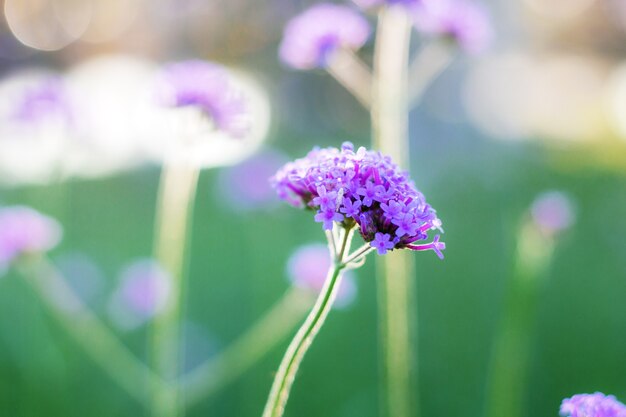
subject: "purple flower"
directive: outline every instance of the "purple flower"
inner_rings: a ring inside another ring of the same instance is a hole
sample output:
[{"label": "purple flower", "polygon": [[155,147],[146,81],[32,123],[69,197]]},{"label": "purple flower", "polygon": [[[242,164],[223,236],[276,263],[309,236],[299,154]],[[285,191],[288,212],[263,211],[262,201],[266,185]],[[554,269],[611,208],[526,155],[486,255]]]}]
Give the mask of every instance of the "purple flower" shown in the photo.
[{"label": "purple flower", "polygon": [[418,5],[410,10],[417,30],[424,33],[449,37],[456,41],[463,50],[472,53],[477,53],[484,49],[490,41],[492,36],[490,22],[486,10],[480,5],[469,0],[420,0]]},{"label": "purple flower", "polygon": [[360,8],[367,9],[385,5],[402,7],[412,16],[416,29],[424,34],[450,37],[464,50],[471,53],[479,52],[487,46],[492,36],[491,26],[486,10],[480,5],[470,0],[353,0]]},{"label": "purple flower", "polygon": [[61,227],[57,221],[38,212],[31,208],[22,206],[0,208],[0,272],[4,269],[14,260],[22,254],[45,252],[55,247],[59,242],[62,235],[62,231]]},{"label": "purple flower", "polygon": [[385,233],[385,234],[379,232],[375,234],[375,239],[369,243],[371,246],[376,249],[379,255],[383,255],[387,253],[387,250],[393,249],[395,245],[391,240],[391,236]]},{"label": "purple flower", "polygon": [[333,191],[327,191],[324,185],[317,187],[317,196],[309,204],[312,206],[319,206],[321,211],[335,211],[336,208],[337,192]]},{"label": "purple flower", "polygon": [[294,18],[287,24],[279,52],[281,60],[288,65],[298,69],[308,69],[324,66],[330,54],[339,48],[345,48],[353,50],[357,50],[364,45],[370,35],[370,28],[367,20],[354,10],[349,7],[327,3],[320,3],[310,8]]},{"label": "purple flower", "polygon": [[359,216],[361,207],[362,205],[361,201],[357,198],[351,199],[353,198],[343,198],[343,206],[340,211],[348,217],[356,218]]},{"label": "purple flower", "polygon": [[[441,228],[441,222],[405,172],[400,171],[390,158],[361,147],[356,153],[351,143],[346,143],[340,148],[313,149],[306,157],[287,164],[272,178],[272,182],[280,198],[297,207],[308,207],[318,210],[314,220],[324,223],[324,230],[332,229],[333,223],[338,222],[344,227],[358,226],[361,235],[366,242],[375,242],[371,245],[382,251],[404,248],[416,250],[434,250],[440,258],[445,245],[437,235],[432,243],[419,243],[428,238],[428,231]],[[320,206],[325,200],[320,197],[320,192],[324,195],[342,195],[342,199],[336,202],[336,207],[328,205],[324,208]]]},{"label": "purple flower", "polygon": [[275,204],[274,191],[268,183],[267,178],[274,174],[278,168],[288,160],[285,155],[277,151],[267,149],[257,153],[237,165],[219,170],[219,186],[217,190],[219,194],[219,200],[227,204],[229,208],[239,211],[245,211],[271,208]]},{"label": "purple flower", "polygon": [[533,220],[543,233],[549,235],[553,235],[570,227],[575,219],[574,209],[573,204],[569,197],[563,193],[556,191],[552,191],[541,194],[537,197],[533,203],[531,209],[531,215]]},{"label": "purple flower", "polygon": [[250,130],[249,111],[246,100],[239,90],[234,86],[227,70],[223,67],[209,62],[198,60],[190,60],[166,65],[163,69],[159,78],[158,89],[159,96],[164,106],[183,107],[191,106],[199,108],[203,113],[211,119],[217,129],[226,132],[235,137],[242,137]]},{"label": "purple flower", "polygon": [[13,119],[22,123],[37,124],[53,121],[60,122],[65,126],[71,125],[73,117],[73,106],[71,102],[67,88],[61,78],[56,76],[49,76],[41,79],[31,85],[25,86],[20,96],[16,97],[15,106],[11,115]]},{"label": "purple flower", "polygon": [[613,396],[607,396],[599,392],[592,394],[577,394],[570,398],[564,399],[560,408],[560,414],[565,417],[626,417],[626,406],[620,402]]},{"label": "purple flower", "polygon": [[[302,246],[293,253],[288,261],[287,268],[288,277],[294,286],[310,291],[317,295],[321,290],[324,284],[331,260],[327,245],[315,243]],[[354,300],[356,293],[356,287],[354,274],[350,271],[345,271],[339,287],[334,305],[338,307],[346,306]]]},{"label": "purple flower", "polygon": [[318,211],[314,218],[316,222],[323,222],[323,228],[326,230],[331,230],[333,227],[333,222],[341,222],[345,217],[340,213],[336,212],[334,208],[328,208]]},{"label": "purple flower", "polygon": [[165,307],[169,299],[171,284],[171,278],[167,272],[163,270],[157,262],[151,259],[144,259],[133,262],[122,270],[119,282],[119,286],[113,296],[109,309],[112,319],[121,327],[129,329],[136,327],[151,319]]},{"label": "purple flower", "polygon": [[369,207],[371,206],[374,200],[379,201],[381,196],[384,195],[385,189],[382,185],[378,185],[371,181],[366,183],[365,187],[361,187],[357,189],[357,194],[363,196],[362,202],[364,206]]}]

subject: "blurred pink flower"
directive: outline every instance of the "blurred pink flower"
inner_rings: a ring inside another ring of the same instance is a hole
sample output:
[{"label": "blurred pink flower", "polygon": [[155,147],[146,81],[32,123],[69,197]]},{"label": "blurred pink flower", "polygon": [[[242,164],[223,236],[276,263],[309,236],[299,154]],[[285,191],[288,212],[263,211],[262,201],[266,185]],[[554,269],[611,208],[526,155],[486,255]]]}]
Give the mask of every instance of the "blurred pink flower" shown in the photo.
[{"label": "blurred pink flower", "polygon": [[55,220],[38,212],[30,207],[20,206],[6,207],[0,209],[0,272],[6,268],[14,260],[21,255],[29,253],[45,252],[53,248],[60,242],[62,235],[62,229],[59,223]]},{"label": "blurred pink flower", "polygon": [[349,7],[327,3],[319,3],[308,9],[288,22],[279,51],[280,58],[284,63],[297,69],[310,69],[324,66],[330,54],[339,48],[345,48],[353,50],[357,50],[364,45],[370,34],[370,27],[368,21],[355,10]]},{"label": "blurred pink flower", "polygon": [[[291,256],[288,262],[287,269],[288,276],[292,284],[299,288],[310,291],[316,295],[320,292],[324,284],[330,265],[330,254],[327,246],[323,244],[315,243],[302,246],[295,251]],[[352,271],[344,272],[342,281],[338,290],[334,306],[339,308],[346,307],[354,301],[357,293],[357,287],[355,281],[355,277]]]},{"label": "blurred pink flower", "polygon": [[158,314],[167,305],[171,288],[171,278],[154,259],[141,259],[130,264],[122,270],[119,281],[119,285],[112,298],[109,307],[109,312],[112,319],[120,328],[130,329],[138,327]]},{"label": "blurred pink flower", "polygon": [[417,6],[412,8],[412,13],[416,29],[426,34],[437,35],[449,37],[456,41],[462,50],[471,53],[478,53],[485,49],[492,39],[492,28],[486,9],[479,4],[470,0],[420,0]]},{"label": "blurred pink flower", "polygon": [[549,191],[541,194],[536,198],[531,207],[531,215],[533,220],[543,233],[549,235],[553,235],[562,231],[570,227],[575,222],[575,214],[574,205],[569,197],[565,193],[558,191]]}]

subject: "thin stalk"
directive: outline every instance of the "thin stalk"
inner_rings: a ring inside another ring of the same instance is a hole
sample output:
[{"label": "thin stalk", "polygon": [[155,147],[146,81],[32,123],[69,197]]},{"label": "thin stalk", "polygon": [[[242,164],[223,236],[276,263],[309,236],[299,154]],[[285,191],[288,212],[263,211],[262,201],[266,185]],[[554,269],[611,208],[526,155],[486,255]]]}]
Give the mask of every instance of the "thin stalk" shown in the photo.
[{"label": "thin stalk", "polygon": [[155,391],[152,400],[152,412],[154,417],[172,417],[184,415],[177,382],[182,361],[180,345],[180,320],[185,268],[185,251],[187,246],[199,172],[195,167],[180,162],[164,167],[160,181],[155,228],[155,256],[164,269],[168,271],[172,278],[171,293],[166,306],[153,322],[151,342],[152,359],[156,370],[170,384]]},{"label": "thin stalk", "polygon": [[218,355],[202,364],[180,380],[184,395],[185,403],[188,407],[213,394],[221,388],[235,380],[270,351],[290,333],[303,319],[313,303],[314,297],[307,292],[293,287],[259,320],[249,329]]},{"label": "thin stalk", "polygon": [[[390,417],[414,417],[419,414],[416,406],[418,402],[416,390],[411,389],[412,381],[417,387],[416,374],[416,359],[414,321],[417,309],[412,279],[414,275],[414,258],[406,251],[395,251],[381,258],[378,264],[380,339],[383,361],[382,391],[384,414]],[[408,111],[409,113],[408,90],[409,47],[412,27],[409,17],[402,8],[392,6],[381,10],[378,17],[378,26],[374,59],[374,91],[371,112],[374,147],[388,155],[406,169],[409,169]]]},{"label": "thin stalk", "polygon": [[427,43],[417,54],[409,66],[409,91],[408,95],[410,108],[417,106],[421,100],[425,91],[442,72],[448,67],[455,57],[454,49],[450,42],[444,39],[437,39]]},{"label": "thin stalk", "polygon": [[358,249],[347,257],[344,262],[347,266],[348,265],[354,262],[358,262],[359,259],[362,258],[375,249],[373,248],[372,248],[370,244],[364,244]]},{"label": "thin stalk", "polygon": [[342,86],[354,96],[365,109],[369,109],[371,104],[372,96],[372,76],[369,69],[364,62],[350,50],[342,48],[333,53],[329,59],[326,69]]},{"label": "thin stalk", "polygon": [[[295,376],[304,356],[324,322],[332,306],[341,282],[341,272],[347,266],[335,251],[332,256],[333,262],[329,269],[326,280],[313,308],[289,345],[276,374],[262,417],[282,417],[285,407]],[[341,246],[344,250],[349,250],[351,231],[346,231],[343,235]]]},{"label": "thin stalk", "polygon": [[[555,241],[540,234],[536,227],[529,223],[519,230],[517,256],[513,272],[505,296],[502,317],[495,338],[487,384],[487,392],[486,417],[520,417],[525,415],[524,401],[528,384],[528,367],[531,352],[533,328],[535,322],[538,300],[544,283],[542,277],[551,260]],[[537,241],[543,241],[542,245],[536,245]]]},{"label": "thin stalk", "polygon": [[166,384],[127,348],[105,324],[88,308],[68,284],[66,280],[56,268],[44,257],[31,257],[23,260],[17,267],[47,308],[50,313],[56,320],[84,351],[122,388],[143,405],[149,405],[151,391],[163,388]]}]

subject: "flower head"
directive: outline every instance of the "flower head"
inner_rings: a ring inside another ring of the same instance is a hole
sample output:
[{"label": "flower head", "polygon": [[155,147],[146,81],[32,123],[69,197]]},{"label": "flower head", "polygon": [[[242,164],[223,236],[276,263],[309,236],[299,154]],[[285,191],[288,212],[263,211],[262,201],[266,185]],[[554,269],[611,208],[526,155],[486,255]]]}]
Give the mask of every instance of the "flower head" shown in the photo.
[{"label": "flower head", "polygon": [[143,259],[134,262],[125,267],[121,273],[119,286],[112,299],[109,309],[111,317],[120,327],[131,328],[136,327],[152,318],[164,308],[169,298],[171,285],[171,277],[157,262],[151,259]]},{"label": "flower head", "polygon": [[216,129],[226,132],[235,137],[241,137],[247,133],[249,126],[247,102],[239,90],[235,88],[226,69],[216,64],[199,60],[192,60],[169,64],[164,67],[160,76],[159,91],[160,97],[165,105],[175,107],[196,107],[211,119]]},{"label": "flower head", "polygon": [[412,17],[417,30],[428,35],[444,36],[453,39],[464,50],[471,53],[479,52],[486,47],[491,38],[491,27],[486,10],[480,5],[470,0],[353,0],[358,6],[364,9],[379,7],[383,5],[401,7]]},{"label": "flower head", "polygon": [[411,9],[416,29],[421,32],[428,34],[450,37],[466,52],[475,53],[479,52],[485,48],[491,39],[491,27],[486,10],[480,5],[469,0],[420,0],[416,6]]},{"label": "flower head", "polygon": [[565,417],[626,417],[626,406],[620,402],[613,396],[609,395],[605,395],[599,392],[592,394],[578,394],[563,400],[560,409],[560,414]]},{"label": "flower head", "polygon": [[[302,246],[295,251],[289,259],[287,267],[288,276],[292,284],[299,288],[312,292],[316,295],[322,290],[331,261],[327,245],[315,243]],[[346,271],[343,276],[340,286],[338,290],[334,305],[339,307],[346,306],[352,302],[355,298],[357,289],[354,274],[350,271]]]},{"label": "flower head", "polygon": [[297,69],[309,69],[324,66],[330,54],[339,48],[344,48],[356,50],[363,46],[369,37],[370,29],[367,20],[356,11],[348,7],[326,3],[320,3],[310,8],[294,18],[287,24],[282,42],[280,46],[279,55],[283,62]]},{"label": "flower head", "polygon": [[574,206],[570,198],[564,193],[557,191],[549,191],[538,196],[533,203],[531,209],[531,215],[533,220],[542,232],[548,235],[553,235],[570,227],[575,220]]},{"label": "flower head", "polygon": [[15,97],[16,101],[12,116],[14,120],[24,123],[29,123],[36,124],[48,122],[60,122],[66,126],[71,123],[73,116],[72,104],[68,93],[67,88],[61,78],[57,76],[48,76],[40,79],[31,85],[25,86],[19,97]]},{"label": "flower head", "polygon": [[346,143],[340,148],[313,149],[306,157],[287,164],[273,177],[272,181],[280,198],[295,206],[316,210],[315,221],[323,223],[324,229],[332,229],[334,222],[346,227],[358,226],[362,238],[382,254],[394,249],[407,248],[414,250],[434,250],[440,257],[445,245],[437,235],[431,243],[420,243],[428,238],[428,231],[441,228],[441,223],[432,207],[426,203],[424,196],[418,191],[406,172],[402,172],[389,158],[378,153],[361,148],[355,152],[352,144]]},{"label": "flower head", "polygon": [[59,243],[62,233],[61,227],[57,221],[40,213],[29,207],[17,206],[0,208],[0,272],[4,269],[14,260],[21,255],[29,253],[45,252],[53,248]]}]

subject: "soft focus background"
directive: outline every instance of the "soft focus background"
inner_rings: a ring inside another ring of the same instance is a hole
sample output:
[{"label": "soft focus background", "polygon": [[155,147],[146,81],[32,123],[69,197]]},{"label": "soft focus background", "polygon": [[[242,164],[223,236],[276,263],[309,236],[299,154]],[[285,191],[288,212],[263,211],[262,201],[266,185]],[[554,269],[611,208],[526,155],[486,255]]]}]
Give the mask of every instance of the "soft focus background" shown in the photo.
[{"label": "soft focus background", "polygon": [[[496,36],[491,49],[478,56],[459,56],[426,93],[420,107],[411,113],[412,176],[444,222],[446,249],[444,262],[431,253],[417,253],[419,397],[423,416],[483,416],[488,368],[506,287],[513,273],[518,231],[538,193],[556,189],[569,195],[575,204],[576,222],[557,238],[553,260],[546,270],[530,341],[531,355],[525,416],[554,417],[563,396],[599,390],[626,400],[626,3],[621,0],[492,0],[486,3],[492,15]],[[217,353],[273,305],[289,287],[286,263],[296,247],[324,240],[321,228],[308,214],[278,203],[265,181],[282,162],[302,155],[315,145],[338,146],[343,140],[369,146],[369,116],[351,96],[322,71],[297,72],[281,66],[276,53],[285,21],[313,2],[289,0],[0,0],[0,75],[6,79],[35,69],[62,74],[74,73],[78,65],[102,55],[122,55],[150,66],[188,57],[213,60],[248,73],[263,88],[272,108],[271,128],[262,150],[240,165],[202,171],[195,210],[185,306],[186,354],[190,367]],[[34,163],[28,151],[11,175],[0,177],[0,205],[29,205],[59,220],[66,231],[61,245],[50,254],[80,294],[138,356],[146,357],[146,324],[124,325],[111,310],[111,300],[126,266],[151,256],[156,195],[160,169],[154,164],[128,162],[87,170],[20,176],[19,169]],[[16,272],[0,278],[0,416],[144,415],[145,411],[94,364],[54,321]],[[379,415],[375,261],[373,255],[356,275],[357,294],[351,305],[334,311],[304,362],[287,409],[287,416],[366,417]],[[189,416],[259,416],[275,370],[286,345],[286,340],[236,382],[190,409]],[[99,125],[106,143],[125,142],[129,122],[114,112]],[[81,104],[92,100],[89,89],[80,91]],[[43,151],[38,143],[32,143],[32,158]],[[366,60],[371,54],[370,46],[363,51]]]}]

